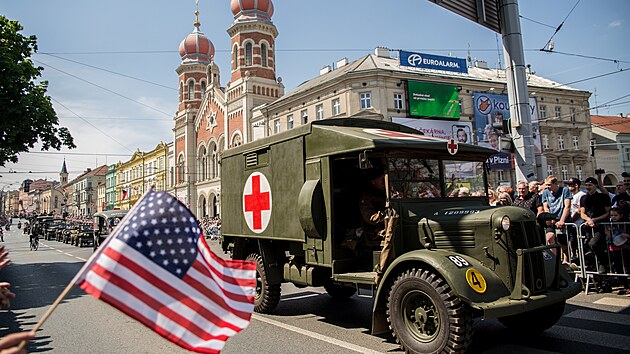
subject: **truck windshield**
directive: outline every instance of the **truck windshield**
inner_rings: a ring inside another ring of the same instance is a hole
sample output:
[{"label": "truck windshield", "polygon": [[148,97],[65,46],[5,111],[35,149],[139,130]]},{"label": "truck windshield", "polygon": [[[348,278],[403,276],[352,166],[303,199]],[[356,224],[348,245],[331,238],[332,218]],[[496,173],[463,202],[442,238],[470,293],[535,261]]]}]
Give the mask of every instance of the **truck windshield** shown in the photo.
[{"label": "truck windshield", "polygon": [[397,157],[388,159],[389,178],[392,198],[404,198],[408,199],[425,198],[458,197],[473,197],[486,196],[486,192],[484,176],[484,163],[467,161],[442,161],[444,170],[443,178],[440,174],[440,161],[432,159],[410,158],[403,158]]},{"label": "truck windshield", "polygon": [[486,196],[487,192],[484,177],[484,162],[458,161],[443,161],[444,167],[444,189],[448,192],[447,197],[465,197],[474,196],[472,197]]}]

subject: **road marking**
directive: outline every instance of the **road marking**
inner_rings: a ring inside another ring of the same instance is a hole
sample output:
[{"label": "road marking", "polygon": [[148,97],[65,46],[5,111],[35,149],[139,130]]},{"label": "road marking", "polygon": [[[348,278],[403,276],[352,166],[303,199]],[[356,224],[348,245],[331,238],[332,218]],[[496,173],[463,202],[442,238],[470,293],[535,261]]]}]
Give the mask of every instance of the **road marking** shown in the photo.
[{"label": "road marking", "polygon": [[260,321],[294,332],[341,347],[347,349],[357,352],[362,353],[376,354],[380,354],[381,352],[347,342],[343,341],[330,337],[321,334],[273,320],[262,316],[257,314],[253,314],[252,317]]},{"label": "road marking", "polygon": [[40,245],[44,246],[51,249],[63,254],[77,259],[85,262],[88,260],[83,258],[82,257],[76,256],[72,254],[68,253],[64,251],[51,246],[49,246],[41,242],[40,241]]},{"label": "road marking", "polygon": [[612,306],[621,307],[630,307],[630,299],[628,298],[619,298],[605,297],[593,302],[596,304]]}]

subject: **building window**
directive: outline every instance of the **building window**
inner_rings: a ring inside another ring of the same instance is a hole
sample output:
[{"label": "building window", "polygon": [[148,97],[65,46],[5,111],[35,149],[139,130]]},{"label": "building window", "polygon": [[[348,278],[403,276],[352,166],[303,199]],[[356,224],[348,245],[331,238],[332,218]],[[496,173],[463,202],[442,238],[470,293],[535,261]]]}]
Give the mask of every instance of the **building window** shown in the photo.
[{"label": "building window", "polygon": [[403,95],[399,93],[394,93],[394,109],[401,110],[403,109]]},{"label": "building window", "polygon": [[561,117],[561,107],[559,106],[555,106],[554,109],[554,117],[558,119],[562,118]]},{"label": "building window", "polygon": [[195,99],[194,98],[194,82],[192,81],[191,80],[188,84],[188,96],[189,100]]},{"label": "building window", "polygon": [[340,113],[340,100],[338,99],[334,99],[332,102],[332,108],[333,116],[339,115]]},{"label": "building window", "polygon": [[247,66],[251,66],[253,62],[253,55],[252,50],[253,52],[253,47],[251,43],[247,43],[245,46],[245,65]]},{"label": "building window", "polygon": [[281,120],[277,119],[275,120],[274,121],[274,134],[276,134],[280,133],[280,121]]},{"label": "building window", "polygon": [[570,108],[570,118],[571,122],[576,122],[577,117],[576,110],[575,108]]},{"label": "building window", "polygon": [[561,167],[562,179],[565,181],[569,179],[568,169],[566,165],[562,165]]},{"label": "building window", "polygon": [[201,98],[203,98],[203,96],[206,90],[206,83],[207,82],[203,81],[201,83]]},{"label": "building window", "polygon": [[267,55],[268,55],[267,51],[267,47],[265,43],[261,44],[261,64],[263,67],[267,67],[268,65]]},{"label": "building window", "polygon": [[293,115],[289,115],[287,118],[287,129],[291,129],[295,126],[294,125]]},{"label": "building window", "polygon": [[575,150],[579,150],[579,138],[580,137],[576,136],[571,137],[573,138],[573,146]]},{"label": "building window", "polygon": [[547,117],[546,106],[547,105],[540,105],[539,108],[539,115],[541,120],[546,118]]},{"label": "building window", "polygon": [[553,174],[553,166],[549,165],[547,165],[547,176],[552,176]]},{"label": "building window", "polygon": [[583,170],[581,165],[576,165],[575,168],[576,172],[576,176],[579,180],[583,180]]},{"label": "building window", "polygon": [[543,134],[542,136],[542,140],[543,148],[545,149],[549,149],[549,138],[547,134]]},{"label": "building window", "polygon": [[301,113],[301,122],[303,125],[308,123],[308,115],[307,110],[302,110]]},{"label": "building window", "polygon": [[630,161],[630,148],[626,148],[625,151],[625,157],[626,161]]},{"label": "building window", "polygon": [[179,89],[179,102],[182,102],[183,98],[183,83],[181,83]]},{"label": "building window", "polygon": [[504,170],[497,170],[497,177],[498,181],[501,181],[505,180]]},{"label": "building window", "polygon": [[361,109],[367,109],[372,107],[371,102],[371,93],[367,92],[363,92],[365,93],[360,93],[360,105]]},{"label": "building window", "polygon": [[316,106],[316,120],[323,120],[324,118],[324,114],[323,105],[321,104]]},{"label": "building window", "polygon": [[565,148],[564,137],[563,135],[559,135],[558,138],[558,149],[560,150],[564,150]]},{"label": "building window", "polygon": [[238,62],[239,58],[238,53],[238,45],[235,44],[233,48],[233,69],[237,69],[239,65]]}]

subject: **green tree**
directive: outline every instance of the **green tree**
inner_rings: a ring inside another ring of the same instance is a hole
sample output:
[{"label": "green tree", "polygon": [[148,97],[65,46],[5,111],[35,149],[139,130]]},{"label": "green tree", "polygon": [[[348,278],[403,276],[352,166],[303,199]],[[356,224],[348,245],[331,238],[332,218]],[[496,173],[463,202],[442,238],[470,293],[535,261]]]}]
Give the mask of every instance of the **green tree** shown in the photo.
[{"label": "green tree", "polygon": [[67,128],[58,126],[59,120],[52,106],[51,99],[46,93],[48,84],[46,81],[35,82],[41,75],[43,68],[34,65],[30,58],[37,50],[36,36],[26,37],[19,33],[24,28],[16,21],[8,20],[5,16],[0,16],[0,166],[4,166],[6,162],[17,162],[19,153],[28,151],[33,148],[37,142],[41,142],[41,150],[46,151],[52,148],[58,150],[63,146],[70,148],[75,148],[72,136]]}]

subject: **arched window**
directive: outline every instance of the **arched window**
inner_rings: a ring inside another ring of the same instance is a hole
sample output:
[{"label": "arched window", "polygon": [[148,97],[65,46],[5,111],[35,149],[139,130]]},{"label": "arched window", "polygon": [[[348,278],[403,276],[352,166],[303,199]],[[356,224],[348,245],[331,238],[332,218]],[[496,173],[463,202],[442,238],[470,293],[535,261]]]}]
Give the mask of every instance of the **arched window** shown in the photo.
[{"label": "arched window", "polygon": [[170,170],[170,184],[171,188],[175,183],[175,180],[174,167],[171,167]]},{"label": "arched window", "polygon": [[199,153],[200,158],[199,165],[199,175],[202,181],[206,180],[208,178],[207,171],[207,160],[208,156],[207,155],[207,151],[205,147],[202,147]]},{"label": "arched window", "polygon": [[233,48],[233,69],[237,69],[239,65],[238,62],[239,58],[238,53],[238,46],[236,43]]},{"label": "arched window", "polygon": [[263,67],[267,67],[268,66],[267,61],[267,47],[265,43],[261,44],[261,64]]},{"label": "arched window", "polygon": [[238,134],[234,136],[232,146],[234,147],[242,145],[242,139],[240,135],[241,134]]},{"label": "arched window", "polygon": [[177,175],[177,179],[176,183],[183,183],[185,179],[184,176],[184,158],[183,154],[179,156],[177,168],[178,167]]},{"label": "arched window", "polygon": [[214,144],[212,144],[211,149],[211,178],[213,179],[218,178],[218,161],[217,146]]},{"label": "arched window", "polygon": [[203,100],[204,93],[205,95],[206,87],[206,83],[207,82],[203,81],[201,83],[201,97]]},{"label": "arched window", "polygon": [[253,55],[252,50],[253,52],[253,47],[251,43],[247,43],[245,47],[245,65],[247,66],[251,66],[253,62]]},{"label": "arched window", "polygon": [[188,86],[188,99],[190,100],[194,99],[194,81],[189,81]]},{"label": "arched window", "polygon": [[183,98],[183,83],[180,83],[179,92],[179,102],[182,102]]}]

